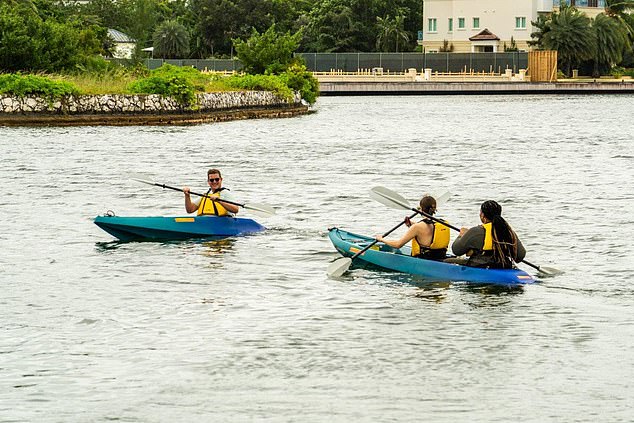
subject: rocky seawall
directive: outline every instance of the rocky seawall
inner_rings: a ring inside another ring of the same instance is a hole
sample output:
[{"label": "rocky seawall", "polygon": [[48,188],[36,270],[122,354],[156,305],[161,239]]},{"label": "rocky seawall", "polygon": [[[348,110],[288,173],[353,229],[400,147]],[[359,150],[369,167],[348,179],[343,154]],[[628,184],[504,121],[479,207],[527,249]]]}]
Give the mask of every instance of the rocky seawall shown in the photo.
[{"label": "rocky seawall", "polygon": [[97,125],[149,125],[186,124],[267,117],[289,117],[308,113],[308,108],[297,94],[291,102],[270,92],[262,91],[247,91],[243,92],[223,92],[198,94],[194,105],[184,105],[173,98],[155,94],[143,95],[94,95],[68,96],[57,99],[29,96],[21,97],[4,95],[0,96],[0,125],[13,126],[47,125],[54,126]]}]

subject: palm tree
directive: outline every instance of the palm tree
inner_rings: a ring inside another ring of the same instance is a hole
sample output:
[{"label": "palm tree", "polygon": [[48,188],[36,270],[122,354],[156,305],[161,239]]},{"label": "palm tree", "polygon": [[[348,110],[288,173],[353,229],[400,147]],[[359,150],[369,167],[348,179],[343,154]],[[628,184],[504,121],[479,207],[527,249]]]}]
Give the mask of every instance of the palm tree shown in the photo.
[{"label": "palm tree", "polygon": [[391,41],[394,40],[395,46],[395,51],[399,52],[399,41],[403,41],[405,43],[409,42],[409,33],[404,30],[404,15],[398,15],[393,19],[389,16],[384,17],[386,18],[377,17],[377,26],[379,30],[379,33],[377,37],[377,49],[383,51],[389,51],[389,46]]},{"label": "palm tree", "polygon": [[618,16],[623,16],[629,12],[634,11],[634,0],[605,0],[605,14],[609,16],[620,15]]},{"label": "palm tree", "polygon": [[594,60],[594,67],[593,76],[596,77],[600,76],[599,67],[611,67],[621,62],[623,58],[623,54],[626,49],[630,49],[632,45],[626,29],[618,20],[613,19],[606,14],[600,13],[592,22],[592,26],[596,40],[596,50]]},{"label": "palm tree", "polygon": [[631,40],[634,40],[634,28],[632,25],[631,12],[634,12],[634,0],[605,0],[606,5],[605,8],[605,14],[609,17],[619,22],[627,31],[627,33]]},{"label": "palm tree", "polygon": [[533,27],[537,28],[537,30],[531,33],[531,41],[527,41],[530,46],[535,46],[539,49],[543,49],[543,43],[542,41],[545,34],[550,31],[551,19],[551,15],[539,14],[536,21],[530,21]]},{"label": "palm tree", "polygon": [[552,13],[550,24],[547,32],[543,34],[541,38],[542,46],[548,50],[557,50],[561,67],[567,75],[570,75],[572,67],[585,60],[589,60],[595,57],[596,41],[591,25],[591,19],[574,7],[568,6],[562,4],[560,11]]},{"label": "palm tree", "polygon": [[175,21],[166,21],[159,25],[153,35],[154,57],[158,57],[167,59],[184,58],[189,54],[189,44],[190,38],[185,26]]}]

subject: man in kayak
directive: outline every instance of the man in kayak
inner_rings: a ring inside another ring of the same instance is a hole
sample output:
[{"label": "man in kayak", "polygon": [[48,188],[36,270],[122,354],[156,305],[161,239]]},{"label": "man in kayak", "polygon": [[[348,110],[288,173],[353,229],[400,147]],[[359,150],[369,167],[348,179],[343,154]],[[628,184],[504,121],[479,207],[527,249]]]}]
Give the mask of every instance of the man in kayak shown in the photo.
[{"label": "man in kayak", "polygon": [[239,212],[239,207],[233,204],[223,202],[222,199],[229,201],[235,201],[229,193],[227,188],[222,187],[222,178],[220,170],[216,169],[210,169],[207,173],[207,181],[210,188],[206,194],[209,197],[202,197],[199,202],[192,202],[190,195],[190,187],[184,187],[183,190],[185,194],[185,206],[187,213],[191,213],[197,210],[197,215],[214,215],[218,216],[233,215]]},{"label": "man in kayak", "polygon": [[525,249],[514,231],[501,215],[502,207],[496,202],[491,199],[482,203],[480,210],[480,219],[483,224],[472,228],[461,228],[459,237],[452,243],[452,251],[456,256],[467,255],[467,259],[457,257],[448,259],[445,261],[474,267],[497,268],[507,269],[513,268],[515,263],[522,261],[526,254]]},{"label": "man in kayak", "polygon": [[[411,240],[412,246],[412,256],[432,260],[442,260],[446,258],[446,253],[450,237],[449,228],[442,224],[426,218],[417,223],[413,224],[406,217],[406,223],[409,228],[400,240],[386,240],[381,236],[375,237],[378,241],[395,248],[400,248]],[[436,211],[436,200],[431,196],[424,196],[420,201],[420,210],[429,215],[434,215]]]}]

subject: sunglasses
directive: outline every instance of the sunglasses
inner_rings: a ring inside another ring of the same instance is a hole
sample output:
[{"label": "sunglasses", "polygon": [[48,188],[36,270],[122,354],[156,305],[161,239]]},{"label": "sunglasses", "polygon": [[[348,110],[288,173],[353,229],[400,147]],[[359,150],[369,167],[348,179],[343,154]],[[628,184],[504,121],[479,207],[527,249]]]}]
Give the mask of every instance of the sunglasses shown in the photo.
[{"label": "sunglasses", "polygon": [[220,178],[209,178],[209,182],[218,182],[222,179]]}]

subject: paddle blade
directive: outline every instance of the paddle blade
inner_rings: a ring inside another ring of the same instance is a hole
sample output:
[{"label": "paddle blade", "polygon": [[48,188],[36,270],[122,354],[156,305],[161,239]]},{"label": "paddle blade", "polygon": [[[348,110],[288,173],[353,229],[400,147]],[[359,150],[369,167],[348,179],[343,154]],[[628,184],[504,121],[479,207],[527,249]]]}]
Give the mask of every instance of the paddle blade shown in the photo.
[{"label": "paddle blade", "polygon": [[275,209],[271,206],[267,204],[262,204],[250,203],[243,206],[245,209],[250,210],[255,214],[260,216],[267,217],[276,214]]},{"label": "paddle blade", "polygon": [[440,195],[436,197],[435,197],[437,204],[438,208],[440,208],[440,206],[448,200],[451,195],[452,194],[448,191]]},{"label": "paddle blade", "polygon": [[563,273],[564,272],[560,270],[552,267],[540,266],[538,270],[538,274],[540,274],[544,276],[555,276]]},{"label": "paddle blade", "polygon": [[156,185],[154,182],[143,179],[136,177],[130,177],[130,179],[135,181],[138,182],[150,185]]},{"label": "paddle blade", "polygon": [[387,188],[381,186],[377,186],[370,190],[370,194],[371,198],[389,207],[397,209],[405,209],[409,210],[410,208],[407,200],[399,194]]},{"label": "paddle blade", "polygon": [[327,273],[329,277],[339,277],[343,275],[350,267],[353,261],[348,257],[343,257],[338,259],[331,263],[328,267]]}]

